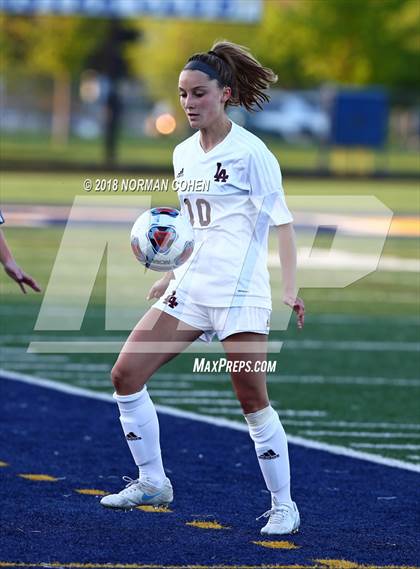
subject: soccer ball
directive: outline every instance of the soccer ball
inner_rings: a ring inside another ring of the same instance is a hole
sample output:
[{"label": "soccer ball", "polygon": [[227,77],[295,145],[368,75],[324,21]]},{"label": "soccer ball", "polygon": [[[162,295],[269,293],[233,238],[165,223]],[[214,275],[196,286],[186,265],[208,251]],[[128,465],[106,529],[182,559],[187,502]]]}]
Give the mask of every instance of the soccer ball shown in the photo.
[{"label": "soccer ball", "polygon": [[173,270],[186,262],[192,253],[194,246],[194,236],[193,229],[190,223],[177,209],[166,207],[156,207],[141,214],[134,224],[131,233],[131,248],[137,260],[147,268],[161,272]]}]

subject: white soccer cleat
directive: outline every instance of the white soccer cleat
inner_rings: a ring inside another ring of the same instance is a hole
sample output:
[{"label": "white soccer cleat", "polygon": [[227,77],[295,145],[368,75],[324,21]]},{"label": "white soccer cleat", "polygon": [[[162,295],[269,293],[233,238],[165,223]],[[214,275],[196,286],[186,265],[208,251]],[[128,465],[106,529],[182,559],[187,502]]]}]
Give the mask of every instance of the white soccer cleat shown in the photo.
[{"label": "white soccer cleat", "polygon": [[300,524],[300,514],[294,501],[292,505],[286,504],[273,505],[272,509],[259,516],[258,520],[261,518],[269,518],[268,522],[261,530],[261,534],[266,535],[277,535],[292,534],[298,531]]},{"label": "white soccer cleat", "polygon": [[116,494],[111,494],[106,496],[101,499],[100,503],[103,507],[118,509],[131,509],[140,505],[150,505],[161,506],[166,505],[173,501],[173,489],[170,481],[167,477],[160,488],[138,479],[134,480],[127,476],[123,476],[123,480],[128,483],[125,488]]}]

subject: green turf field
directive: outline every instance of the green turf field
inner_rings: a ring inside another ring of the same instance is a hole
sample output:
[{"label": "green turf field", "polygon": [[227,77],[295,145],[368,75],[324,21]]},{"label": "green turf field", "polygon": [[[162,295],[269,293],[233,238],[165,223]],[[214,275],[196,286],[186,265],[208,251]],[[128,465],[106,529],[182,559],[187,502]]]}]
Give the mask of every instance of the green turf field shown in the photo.
[{"label": "green turf field", "polygon": [[[419,368],[419,274],[402,266],[393,270],[381,269],[344,288],[306,288],[300,291],[307,305],[307,318],[304,331],[298,332],[292,322],[286,331],[273,330],[270,340],[284,342],[283,350],[269,354],[269,359],[277,362],[277,371],[269,376],[271,399],[281,415],[288,433],[308,438],[420,464]],[[26,347],[33,341],[111,341],[123,341],[130,328],[105,330],[105,307],[107,267],[104,258],[80,330],[34,330],[42,298],[34,293],[23,297],[15,285],[2,274],[1,341],[2,367],[22,373],[49,378],[93,389],[111,391],[108,374],[117,353],[92,354],[82,353],[27,354]],[[199,354],[189,353],[181,356],[160,370],[149,385],[155,402],[212,415],[241,420],[239,408],[231,393],[228,376],[224,374],[193,374],[193,360]],[[117,308],[129,323],[146,309],[145,292],[155,276],[138,268],[125,244],[125,227],[92,226],[82,228],[75,252],[75,259],[68,268],[68,287],[59,300],[58,319],[65,328],[70,304],[78,297],[77,283],[84,279],[83,250],[89,250],[96,235],[105,230],[111,242],[123,234],[121,260],[130,258],[130,269],[122,272]],[[83,174],[23,175],[16,173],[2,175],[2,207],[6,216],[13,203],[71,205],[74,195],[83,195]],[[344,182],[294,181],[285,183],[288,195],[375,195],[396,213],[417,216],[419,211],[419,189],[415,183]],[[5,232],[19,262],[46,287],[53,267],[65,226],[42,228],[5,226]],[[406,237],[387,238],[383,255],[410,262],[420,258],[418,239]],[[275,313],[280,309],[280,281],[277,269],[271,269]],[[153,194],[153,205],[175,203],[176,194]],[[328,237],[320,237],[317,247],[328,247]],[[209,359],[221,358],[221,354],[208,354]]]},{"label": "green turf field", "polygon": [[[51,204],[72,205],[75,196],[92,195],[113,195],[115,192],[95,192],[96,180],[118,180],[118,187],[121,188],[122,180],[139,179],[168,179],[167,176],[160,176],[124,174],[93,174],[88,171],[84,173],[35,173],[5,172],[0,174],[1,199],[4,203]],[[288,179],[284,184],[287,196],[348,195],[363,196],[374,195],[396,214],[412,213],[417,215],[420,210],[420,187],[418,182],[393,180],[389,181],[345,180],[314,180]],[[168,192],[142,193],[152,197],[152,205],[176,205],[178,201],[177,194],[170,188]],[[92,180],[94,189],[88,194],[83,188],[83,184],[86,179]],[[130,195],[141,195],[137,192]],[[123,194],[119,190],[117,194]]]},{"label": "green turf field", "polygon": [[[359,150],[338,159],[321,148],[310,143],[298,146],[287,144],[274,137],[264,136],[262,138],[277,157],[283,169],[317,169],[321,165],[329,164],[333,168],[348,172],[354,171],[358,172],[361,168],[368,172],[375,169],[388,171],[392,173],[405,172],[420,173],[420,162],[418,154],[415,150],[409,150],[391,146],[382,151],[361,154]],[[65,145],[53,144],[48,136],[26,134],[3,134],[0,141],[0,152],[3,160],[37,161],[68,163],[70,168],[72,163],[102,164],[104,159],[103,143],[100,139],[88,140],[72,138]],[[169,136],[153,138],[133,138],[122,137],[119,142],[117,154],[117,163],[121,166],[127,165],[146,164],[150,166],[171,168],[173,147],[186,137]],[[361,167],[361,160],[366,165]]]}]

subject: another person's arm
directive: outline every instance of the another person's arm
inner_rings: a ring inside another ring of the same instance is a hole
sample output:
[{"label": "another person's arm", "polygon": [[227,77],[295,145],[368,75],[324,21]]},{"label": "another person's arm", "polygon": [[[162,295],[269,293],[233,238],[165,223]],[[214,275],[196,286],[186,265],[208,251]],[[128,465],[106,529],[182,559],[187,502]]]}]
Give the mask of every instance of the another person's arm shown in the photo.
[{"label": "another person's arm", "polygon": [[5,271],[8,275],[10,277],[17,282],[20,287],[22,292],[26,294],[26,290],[24,285],[27,285],[37,292],[41,292],[41,289],[35,280],[24,272],[17,264],[12,254],[1,229],[0,230],[0,262],[3,266]]},{"label": "another person's arm", "polygon": [[296,251],[295,236],[294,228],[292,222],[287,224],[279,225],[278,228],[279,253],[282,270],[283,288],[283,302],[295,310],[297,317],[297,324],[298,328],[302,328],[304,324],[304,314],[305,310],[303,300],[297,297],[296,278],[297,255]]}]

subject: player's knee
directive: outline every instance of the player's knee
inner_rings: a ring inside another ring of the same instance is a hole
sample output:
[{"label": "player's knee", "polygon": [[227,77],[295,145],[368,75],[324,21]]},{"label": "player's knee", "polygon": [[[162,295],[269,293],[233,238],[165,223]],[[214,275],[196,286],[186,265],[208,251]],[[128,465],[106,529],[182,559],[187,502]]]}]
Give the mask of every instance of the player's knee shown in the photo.
[{"label": "player's knee", "polygon": [[125,375],[121,368],[118,364],[115,364],[111,371],[111,379],[116,392],[120,393],[123,386],[125,382]]},{"label": "player's knee", "polygon": [[264,395],[256,393],[248,393],[246,394],[238,394],[238,400],[243,410],[244,414],[253,413],[265,408],[269,405],[269,399]]},{"label": "player's knee", "polygon": [[139,374],[135,374],[128,368],[117,362],[114,366],[111,371],[111,377],[116,393],[123,395],[127,395],[133,393],[140,390],[143,386],[145,382]]}]

